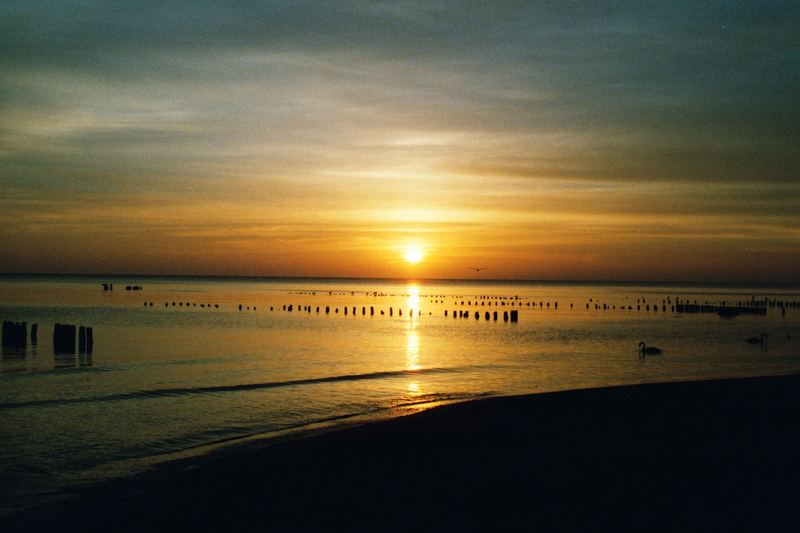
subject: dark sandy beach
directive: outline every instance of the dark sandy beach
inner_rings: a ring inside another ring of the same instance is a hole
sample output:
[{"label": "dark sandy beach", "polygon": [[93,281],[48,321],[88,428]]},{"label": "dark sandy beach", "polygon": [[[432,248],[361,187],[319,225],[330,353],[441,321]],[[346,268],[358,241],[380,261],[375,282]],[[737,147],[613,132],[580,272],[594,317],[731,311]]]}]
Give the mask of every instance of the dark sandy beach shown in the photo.
[{"label": "dark sandy beach", "polygon": [[489,399],[440,407],[419,414],[267,446],[251,447],[170,463],[150,473],[90,490],[75,501],[15,517],[2,524],[4,530],[102,531],[249,530],[272,531],[376,531],[608,529],[617,528],[649,530],[721,529],[758,530],[795,529],[800,495],[800,376],[777,377],[620,387]]}]

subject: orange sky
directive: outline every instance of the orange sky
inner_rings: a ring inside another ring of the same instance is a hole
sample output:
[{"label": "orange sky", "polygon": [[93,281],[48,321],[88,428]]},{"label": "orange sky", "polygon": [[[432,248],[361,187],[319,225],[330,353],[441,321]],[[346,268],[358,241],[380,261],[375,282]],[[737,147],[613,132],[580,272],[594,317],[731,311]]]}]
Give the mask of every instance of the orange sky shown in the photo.
[{"label": "orange sky", "polygon": [[[148,13],[88,5],[49,9],[14,3],[0,7],[0,66],[5,74],[0,82],[0,239],[4,244],[0,272],[38,272],[452,278],[574,279],[796,282],[800,277],[800,198],[798,124],[796,45],[789,14],[752,5],[714,6],[644,4],[628,9],[465,4],[458,11],[427,3],[385,4],[339,3],[335,9],[300,2],[289,6],[265,3],[252,10],[186,3]],[[409,246],[424,250],[424,260],[412,265],[403,258]]]}]

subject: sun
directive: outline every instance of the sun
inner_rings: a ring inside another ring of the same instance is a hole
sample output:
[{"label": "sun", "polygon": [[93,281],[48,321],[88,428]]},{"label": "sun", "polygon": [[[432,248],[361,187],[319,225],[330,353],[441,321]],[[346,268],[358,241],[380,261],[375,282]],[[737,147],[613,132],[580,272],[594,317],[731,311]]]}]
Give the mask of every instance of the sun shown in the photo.
[{"label": "sun", "polygon": [[408,247],[404,253],[404,257],[407,262],[411,264],[416,264],[422,261],[424,257],[424,252],[422,248],[418,247]]}]

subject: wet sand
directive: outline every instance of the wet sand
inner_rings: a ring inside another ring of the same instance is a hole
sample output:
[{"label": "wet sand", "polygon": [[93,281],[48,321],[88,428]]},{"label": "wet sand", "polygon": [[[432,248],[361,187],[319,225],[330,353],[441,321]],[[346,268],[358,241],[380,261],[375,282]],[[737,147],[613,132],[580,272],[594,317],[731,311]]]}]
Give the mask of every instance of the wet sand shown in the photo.
[{"label": "wet sand", "polygon": [[777,377],[633,386],[486,399],[440,407],[414,415],[266,446],[252,445],[163,465],[155,471],[86,491],[77,502],[53,506],[10,519],[1,525],[4,530],[111,531],[257,530],[266,531],[461,531],[636,528],[641,530],[732,529],[743,530],[794,529],[800,495],[800,376]]}]

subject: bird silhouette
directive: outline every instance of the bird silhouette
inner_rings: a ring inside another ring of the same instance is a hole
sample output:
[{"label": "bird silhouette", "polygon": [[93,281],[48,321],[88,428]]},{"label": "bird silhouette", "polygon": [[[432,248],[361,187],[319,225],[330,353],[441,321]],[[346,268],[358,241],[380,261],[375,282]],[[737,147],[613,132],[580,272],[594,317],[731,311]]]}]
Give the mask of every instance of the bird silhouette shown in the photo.
[{"label": "bird silhouette", "polygon": [[641,341],[639,344],[639,351],[641,355],[659,355],[663,353],[663,350],[657,347],[652,346],[650,347],[646,346],[645,342]]},{"label": "bird silhouette", "polygon": [[759,337],[749,337],[744,341],[751,344],[759,344],[764,345],[767,341],[767,337],[768,337],[766,333],[760,333]]},{"label": "bird silhouette", "polygon": [[479,272],[486,269],[486,267],[467,267],[470,268],[472,270],[476,271],[474,272]]}]

